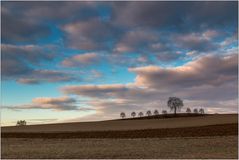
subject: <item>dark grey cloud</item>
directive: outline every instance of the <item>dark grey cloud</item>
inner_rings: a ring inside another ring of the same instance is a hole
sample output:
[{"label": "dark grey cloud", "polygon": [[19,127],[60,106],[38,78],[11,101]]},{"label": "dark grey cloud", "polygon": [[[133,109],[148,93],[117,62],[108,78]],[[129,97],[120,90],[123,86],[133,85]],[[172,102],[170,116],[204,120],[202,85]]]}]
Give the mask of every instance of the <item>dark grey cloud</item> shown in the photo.
[{"label": "dark grey cloud", "polygon": [[20,76],[24,74],[28,74],[32,72],[32,68],[27,65],[27,64],[22,61],[21,61],[14,59],[2,59],[1,64],[1,72],[3,80],[5,79],[9,79]]},{"label": "dark grey cloud", "polygon": [[[176,23],[177,24],[181,24],[179,23],[183,20],[182,19],[180,15],[180,11],[176,9],[179,8],[183,6],[183,5],[179,3],[165,2],[115,2],[113,5],[113,20],[114,18],[117,24],[122,24],[126,26],[134,27],[143,26],[143,27],[147,26],[152,27],[150,26],[158,27],[166,24],[167,25]],[[170,10],[170,12],[167,11]],[[182,11],[181,14],[183,13]]]},{"label": "dark grey cloud", "polygon": [[163,52],[161,53],[156,54],[157,58],[159,61],[168,62],[178,60],[182,57],[185,56],[180,53],[175,52],[177,53],[174,52]]},{"label": "dark grey cloud", "polygon": [[113,18],[117,24],[124,25],[130,27],[136,27],[140,26],[143,27],[158,28],[175,29],[186,30],[190,31],[208,27],[216,27],[221,26],[225,27],[226,25],[237,24],[237,1],[224,2],[220,1],[216,2],[210,2],[206,1],[202,2],[172,2],[174,1],[166,2],[161,1],[155,2],[135,2],[113,2]]},{"label": "dark grey cloud", "polygon": [[182,34],[173,36],[173,38],[176,43],[176,45],[180,47],[180,48],[187,49],[191,51],[194,50],[194,51],[205,52],[215,50],[220,46],[217,44],[212,40],[213,36],[214,36],[212,30],[211,36],[209,32],[198,33]]},{"label": "dark grey cloud", "polygon": [[46,46],[42,47],[35,45],[25,45],[21,46],[5,44],[1,44],[1,56],[2,64],[1,62],[2,74],[3,78],[5,79],[17,77],[22,75],[26,75],[30,74],[34,70],[32,66],[37,65],[38,65],[43,61],[49,61],[53,59],[54,55],[50,46]]},{"label": "dark grey cloud", "polygon": [[[205,30],[186,33],[182,32],[183,33],[176,33],[173,31],[170,32],[168,31],[165,32],[152,29],[151,30],[147,29],[133,29],[124,33],[116,44],[114,50],[117,53],[135,53],[141,55],[154,56],[160,60],[166,62],[170,61],[177,60],[186,56],[183,52],[188,51],[192,52],[193,51],[199,54],[204,53],[210,51],[214,51],[219,49],[222,42],[225,41],[224,47],[234,42],[232,38],[228,39],[231,36],[225,32],[220,30],[213,30],[209,29]],[[182,54],[177,54],[180,53]]]},{"label": "dark grey cloud", "polygon": [[8,9],[13,11],[18,14],[31,20],[38,19],[39,21],[46,20],[50,20],[56,22],[62,23],[63,22],[68,22],[76,19],[81,20],[86,20],[93,17],[98,17],[99,13],[97,9],[97,5],[102,5],[96,3],[79,1],[71,2],[61,1],[57,3],[52,1],[53,2],[47,1],[38,2],[30,1],[26,1],[24,2],[3,2],[2,5],[3,6]]},{"label": "dark grey cloud", "polygon": [[[135,61],[133,65],[135,66],[138,64],[143,64],[143,63],[147,62],[147,64],[154,64],[155,60],[158,61],[164,62],[175,61],[179,59],[185,55],[183,54],[179,54],[179,50],[183,47],[173,48],[176,45],[171,42],[176,42],[175,38],[170,36],[172,35],[169,32],[168,34],[160,32],[154,30],[140,29],[133,29],[129,31],[124,33],[116,44],[114,49],[114,53],[121,54],[129,54],[127,53],[139,55],[142,58],[139,58],[137,63],[137,60],[133,60]],[[130,63],[130,60],[127,60],[128,63]],[[142,57],[143,57],[145,58],[143,60]]]},{"label": "dark grey cloud", "polygon": [[30,43],[35,42],[41,38],[47,38],[51,33],[51,32],[50,28],[46,25],[37,21],[32,21],[26,18],[27,17],[22,17],[16,13],[17,14],[13,14],[14,12],[5,7],[3,2],[2,7],[3,7],[1,11],[1,37],[3,42],[6,43],[15,43],[19,42],[23,43],[30,42]]},{"label": "dark grey cloud", "polygon": [[65,38],[67,46],[68,46],[75,49],[88,50],[107,50],[111,48],[111,43],[113,43],[117,38],[119,34],[117,31],[117,28],[113,27],[109,22],[105,22],[98,19],[90,19],[92,20],[84,21],[77,21],[63,25],[61,28],[65,33]]},{"label": "dark grey cloud", "polygon": [[218,41],[225,41],[222,39],[227,39],[228,45],[230,40],[226,38],[231,36],[227,33],[237,31],[237,10],[238,12],[237,2],[184,2],[172,2],[174,1],[166,2],[161,1],[155,2],[114,2],[112,5],[112,23],[114,23],[121,27],[126,28],[124,33],[118,42],[115,47],[115,51],[122,52],[134,52],[141,54],[145,53],[149,55],[153,55],[162,61],[170,61],[177,60],[182,57],[187,56],[176,54],[177,51],[186,50],[190,52],[195,51],[199,54],[203,52],[218,50],[220,47]]},{"label": "dark grey cloud", "polygon": [[56,57],[56,47],[50,45],[46,46],[30,45],[18,45],[2,44],[1,49],[1,59],[2,61],[1,66],[2,76],[3,80],[15,80],[20,83],[27,84],[36,84],[50,82],[48,83],[56,82],[79,81],[80,79],[75,74],[68,71],[62,71],[51,69],[47,70],[45,69],[41,69],[42,65],[46,63],[52,62]]},{"label": "dark grey cloud", "polygon": [[55,47],[50,45],[39,46],[37,45],[18,45],[2,44],[1,47],[2,58],[3,60],[8,59],[13,59],[20,58],[32,63],[38,63],[42,61],[48,61],[52,60],[55,56],[54,51]]},{"label": "dark grey cloud", "polygon": [[139,52],[147,51],[150,47],[152,44],[152,46],[159,41],[159,34],[156,32],[149,30],[137,29],[136,29],[129,31],[124,33],[124,34],[119,41],[116,46],[115,51],[118,52]]},{"label": "dark grey cloud", "polygon": [[55,23],[60,24],[70,22],[76,19],[81,20],[86,20],[92,17],[99,17],[99,14],[97,10],[96,5],[90,2],[58,2],[60,3],[52,2],[29,2],[31,1],[25,2],[8,2],[4,1],[6,2],[2,2],[2,41],[6,43],[14,43],[18,42],[25,43],[30,43],[39,41],[40,39],[47,38],[52,35],[52,30],[50,26],[51,23]]}]

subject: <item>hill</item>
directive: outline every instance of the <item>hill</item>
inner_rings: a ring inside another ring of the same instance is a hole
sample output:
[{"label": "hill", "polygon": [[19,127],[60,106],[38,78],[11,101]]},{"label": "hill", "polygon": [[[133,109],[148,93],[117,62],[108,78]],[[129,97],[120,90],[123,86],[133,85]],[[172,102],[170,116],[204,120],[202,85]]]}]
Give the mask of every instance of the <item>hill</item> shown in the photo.
[{"label": "hill", "polygon": [[2,133],[7,133],[26,132],[35,133],[64,132],[68,132],[103,131],[121,131],[138,130],[153,129],[178,128],[197,127],[214,125],[233,124],[238,123],[238,114],[215,114],[213,115],[196,116],[190,117],[181,117],[169,118],[137,119],[131,120],[133,119],[119,120],[102,121],[96,122],[79,122],[69,123],[53,124],[35,125],[21,126],[1,127]]}]

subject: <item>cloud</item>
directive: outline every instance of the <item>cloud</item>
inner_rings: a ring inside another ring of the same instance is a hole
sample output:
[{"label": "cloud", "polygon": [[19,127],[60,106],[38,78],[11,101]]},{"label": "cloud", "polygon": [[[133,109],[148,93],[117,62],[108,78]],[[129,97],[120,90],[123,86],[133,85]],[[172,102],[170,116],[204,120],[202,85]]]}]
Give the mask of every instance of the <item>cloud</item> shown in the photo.
[{"label": "cloud", "polygon": [[21,76],[21,78],[17,79],[17,82],[24,84],[35,84],[44,83],[49,82],[47,83],[60,82],[79,81],[82,79],[76,76],[72,73],[66,72],[67,71],[50,70],[35,70],[31,72],[31,74],[25,76]]},{"label": "cloud", "polygon": [[141,51],[141,53],[144,49],[149,48],[149,45],[158,41],[159,39],[158,34],[159,33],[148,30],[139,29],[135,29],[127,32],[122,36],[115,49],[116,52],[128,52]]},{"label": "cloud", "polygon": [[112,6],[113,10],[113,18],[118,25],[123,25],[129,27],[136,27],[140,26],[146,28],[151,28],[172,29],[188,31],[195,31],[199,29],[210,27],[222,27],[233,24],[235,27],[237,24],[237,2],[171,2],[167,2],[159,1],[157,2],[114,2]]},{"label": "cloud", "polygon": [[127,85],[119,84],[110,84],[106,85],[77,85],[65,86],[59,89],[65,94],[70,95],[77,95],[81,97],[93,98],[88,103],[88,105],[98,108],[96,104],[100,104],[99,108],[101,108],[105,105],[110,107],[110,105],[110,104],[115,104],[115,106],[113,105],[111,107],[123,106],[127,109],[127,105],[130,108],[139,106],[144,107],[149,104],[157,102],[162,100],[168,98],[169,92],[162,92],[158,90],[140,87],[136,86],[133,84],[125,84]]},{"label": "cloud", "polygon": [[162,53],[158,53],[157,55],[157,59],[160,61],[167,62],[178,60],[182,57],[183,57],[183,55],[178,53],[163,52]]},{"label": "cloud", "polygon": [[23,105],[11,106],[6,106],[2,107],[5,108],[13,110],[34,109],[48,109],[58,111],[64,111],[77,110],[81,111],[92,110],[89,108],[81,107],[77,105],[77,100],[73,98],[67,97],[60,97],[54,98],[44,97],[40,97],[38,98],[34,98],[32,101],[32,103]]},{"label": "cloud", "polygon": [[[2,41],[6,43],[27,42],[29,43],[36,42],[37,39],[42,38],[47,38],[51,33],[51,31],[49,27],[44,24],[40,23],[36,21],[29,21],[29,19],[19,16],[13,12],[8,8],[5,6],[6,2],[2,3],[3,10],[1,11],[2,17],[1,21],[2,23],[2,28],[1,26],[2,34]],[[13,4],[11,1],[9,4]]]},{"label": "cloud", "polygon": [[178,88],[187,87],[185,88],[203,85],[218,86],[228,82],[237,81],[237,70],[238,66],[237,61],[238,54],[228,56],[224,57],[212,56],[205,56],[181,66],[174,68],[163,68],[156,66],[150,66],[134,68],[130,68],[129,71],[137,73],[136,81],[135,79],[137,85],[160,89],[169,88]]},{"label": "cloud", "polygon": [[194,57],[205,52],[218,50],[220,48],[220,44],[214,40],[219,37],[221,42],[227,37],[225,33],[217,30],[206,30],[194,32],[184,33],[185,32],[180,33],[176,33],[173,31],[169,32],[169,31],[162,32],[162,31],[151,29],[147,29],[137,28],[129,31],[125,31],[125,32],[120,39],[116,44],[114,49],[114,53],[131,53],[149,57],[153,57],[161,62],[170,62],[186,58],[185,51],[192,52],[193,51],[198,54],[191,54],[192,57]]},{"label": "cloud", "polygon": [[8,59],[22,59],[26,60],[31,63],[38,63],[43,60],[49,61],[53,59],[54,58],[54,54],[53,51],[55,48],[54,46],[48,45],[43,46],[35,45],[16,45],[6,44],[2,44],[1,47],[2,56],[3,60]]},{"label": "cloud", "polygon": [[22,75],[26,75],[30,74],[33,70],[33,65],[38,65],[43,61],[49,61],[53,59],[54,55],[52,50],[52,46],[47,46],[41,47],[37,45],[23,45],[19,46],[15,45],[3,44],[1,46],[1,52],[2,58],[1,56],[2,62],[1,66],[2,68],[2,75],[4,79],[7,78],[14,78]]},{"label": "cloud", "polygon": [[137,54],[142,57],[147,57],[148,61],[146,62],[153,64],[153,61],[149,59],[153,57],[162,62],[174,61],[180,58],[181,55],[177,54],[175,50],[173,49],[172,48],[172,44],[173,39],[170,39],[171,33],[170,34],[166,34],[158,31],[159,30],[152,30],[140,28],[136,28],[129,31],[127,31],[122,35],[120,39],[116,44],[115,48],[114,49],[114,53],[132,53]]},{"label": "cloud", "polygon": [[176,45],[185,49],[198,51],[203,52],[207,51],[216,50],[217,47],[218,49],[218,45],[214,43],[214,42],[210,40],[217,35],[217,32],[215,31],[205,31],[207,32],[199,33],[191,33],[187,34],[179,35],[174,36],[175,42],[176,40]]},{"label": "cloud", "polygon": [[109,44],[114,40],[117,38],[118,32],[117,34],[117,29],[107,22],[101,21],[97,19],[90,19],[92,20],[84,21],[78,21],[66,24],[61,27],[62,31],[65,32],[66,41],[65,41],[68,46],[75,49],[88,50],[102,50],[102,49],[106,50],[110,48]]},{"label": "cloud", "polygon": [[72,21],[76,19],[79,20],[85,20],[89,19],[93,17],[99,17],[99,14],[97,10],[95,5],[89,2],[61,2],[57,3],[53,2],[40,2],[42,3],[34,2],[6,2],[6,1],[2,3],[2,41],[8,43],[19,43],[17,42],[26,43],[31,43],[36,42],[40,39],[49,38],[53,33],[50,26],[48,22],[61,23]]},{"label": "cloud", "polygon": [[15,77],[20,76],[24,74],[28,74],[32,72],[32,68],[27,65],[27,64],[22,61],[19,61],[15,59],[2,59],[1,66],[1,73],[3,77],[3,80],[6,79]]},{"label": "cloud", "polygon": [[66,86],[61,89],[64,93],[69,94],[73,94],[86,96],[91,97],[102,97],[106,98],[109,97],[109,98],[114,96],[115,92],[116,94],[122,92],[129,90],[128,89],[125,85],[117,84],[113,84],[115,85],[92,85],[74,86]]},{"label": "cloud", "polygon": [[62,62],[62,66],[63,65],[67,67],[81,67],[83,66],[97,63],[99,60],[99,55],[96,55],[98,54],[91,52],[93,53],[89,53],[79,54],[75,55],[69,58],[67,58]]},{"label": "cloud", "polygon": [[27,18],[31,20],[34,19],[45,20],[49,20],[58,22],[67,21],[67,19],[72,20],[78,19],[79,20],[85,20],[89,19],[93,17],[98,17],[99,13],[96,8],[96,4],[95,4],[91,2],[84,2],[76,1],[72,3],[73,2],[64,2],[62,1],[58,3],[46,1],[40,3],[36,2],[31,2],[27,1],[29,2],[14,2],[16,3],[10,2],[4,2],[4,5],[8,8],[12,10],[14,9],[18,11],[18,13]]},{"label": "cloud", "polygon": [[49,45],[44,46],[34,45],[20,45],[2,44],[1,49],[2,59],[1,68],[3,80],[15,80],[20,83],[27,84],[36,84],[50,82],[60,82],[73,81],[77,81],[82,80],[75,76],[74,73],[63,71],[56,70],[52,69],[47,70],[45,69],[37,69],[44,64],[49,62],[56,58],[55,52],[57,47]]}]

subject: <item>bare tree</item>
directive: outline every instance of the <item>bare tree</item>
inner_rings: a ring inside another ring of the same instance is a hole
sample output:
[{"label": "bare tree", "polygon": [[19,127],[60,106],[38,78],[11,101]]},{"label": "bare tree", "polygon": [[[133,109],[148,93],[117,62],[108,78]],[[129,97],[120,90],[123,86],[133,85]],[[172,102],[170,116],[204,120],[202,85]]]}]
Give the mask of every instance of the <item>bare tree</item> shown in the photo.
[{"label": "bare tree", "polygon": [[166,115],[168,113],[166,112],[168,111],[164,110],[163,109],[162,114]]},{"label": "bare tree", "polygon": [[183,106],[183,102],[180,98],[174,97],[169,97],[167,104],[170,109],[174,111],[174,115],[176,115],[177,110],[180,110]]},{"label": "bare tree", "polygon": [[205,113],[203,108],[200,108],[199,111],[200,114],[204,114]]},{"label": "bare tree", "polygon": [[132,112],[131,115],[133,118],[137,115],[136,114],[135,112]]},{"label": "bare tree", "polygon": [[143,115],[143,112],[139,112],[138,115],[140,117],[144,116]]},{"label": "bare tree", "polygon": [[158,110],[155,110],[154,113],[154,115],[159,115],[159,114]]},{"label": "bare tree", "polygon": [[126,114],[123,112],[121,112],[120,115],[121,118],[122,116],[122,119],[126,117]]},{"label": "bare tree", "polygon": [[149,110],[145,113],[149,116],[153,115],[152,114],[150,110]]},{"label": "bare tree", "polygon": [[196,108],[192,111],[197,114],[198,113],[198,109]]},{"label": "bare tree", "polygon": [[186,113],[191,113],[191,109],[189,108],[187,108],[186,111]]},{"label": "bare tree", "polygon": [[18,123],[15,125],[20,126],[25,126],[26,125],[26,121],[24,120],[20,120],[16,122]]}]

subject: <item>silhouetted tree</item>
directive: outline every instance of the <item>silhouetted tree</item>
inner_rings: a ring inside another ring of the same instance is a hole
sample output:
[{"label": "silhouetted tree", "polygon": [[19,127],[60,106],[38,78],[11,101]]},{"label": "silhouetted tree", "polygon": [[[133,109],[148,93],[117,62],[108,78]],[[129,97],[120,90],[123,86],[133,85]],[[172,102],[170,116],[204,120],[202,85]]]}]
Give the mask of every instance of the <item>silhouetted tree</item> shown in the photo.
[{"label": "silhouetted tree", "polygon": [[131,115],[133,118],[137,115],[136,114],[135,112],[132,112]]},{"label": "silhouetted tree", "polygon": [[149,116],[153,115],[152,114],[150,110],[149,110],[145,113]]},{"label": "silhouetted tree", "polygon": [[126,116],[127,115],[123,112],[121,112],[120,115],[120,117],[125,118]]},{"label": "silhouetted tree", "polygon": [[203,108],[200,108],[199,111],[200,114],[204,114],[205,113]]},{"label": "silhouetted tree", "polygon": [[143,115],[143,112],[139,112],[138,115],[140,117],[144,116]]},{"label": "silhouetted tree", "polygon": [[20,120],[16,122],[18,123],[15,125],[20,126],[25,126],[26,125],[26,121],[24,120]]},{"label": "silhouetted tree", "polygon": [[198,113],[198,109],[196,108],[192,111],[197,114]]},{"label": "silhouetted tree", "polygon": [[180,98],[174,97],[169,97],[167,104],[170,109],[174,111],[174,115],[176,115],[177,110],[180,110],[183,106],[183,102]]},{"label": "silhouetted tree", "polygon": [[168,113],[166,112],[168,111],[164,110],[163,109],[162,114],[166,115]]},{"label": "silhouetted tree", "polygon": [[186,113],[191,113],[191,109],[189,108],[187,108],[186,111]]},{"label": "silhouetted tree", "polygon": [[154,113],[154,115],[159,115],[159,114],[158,110],[155,110]]}]

